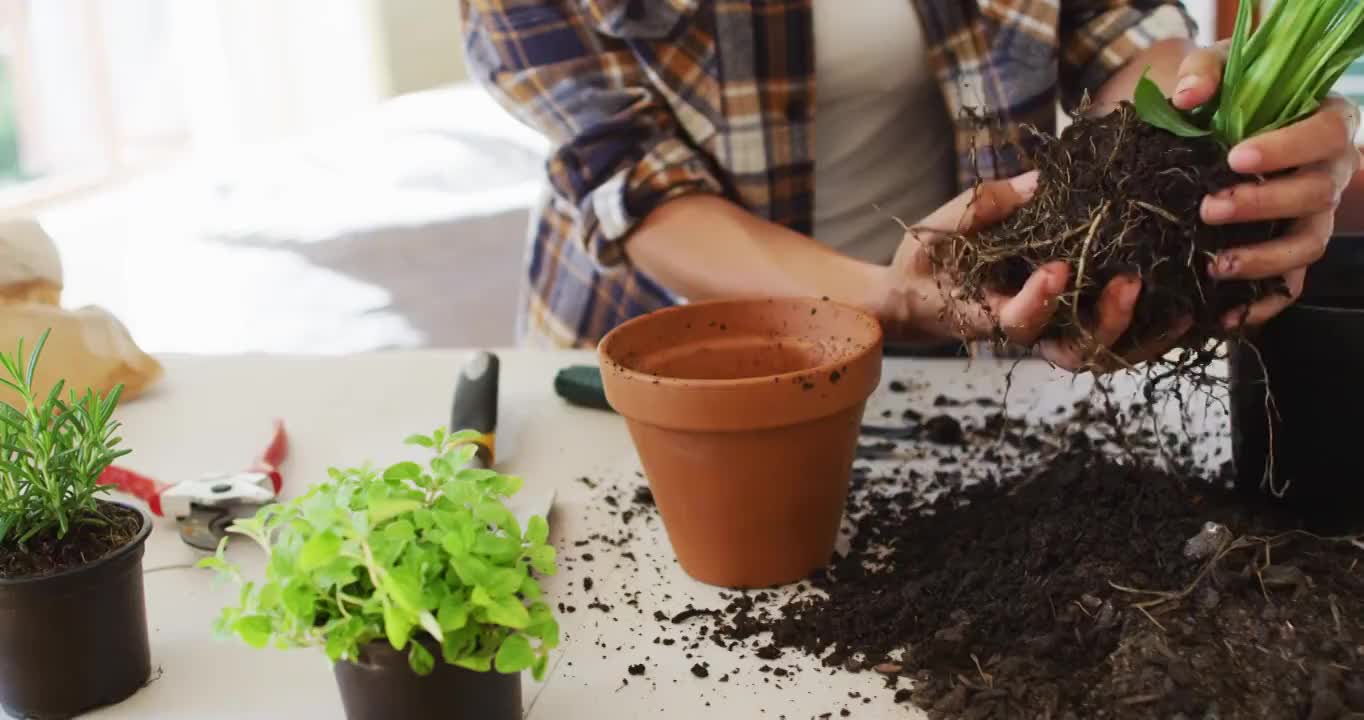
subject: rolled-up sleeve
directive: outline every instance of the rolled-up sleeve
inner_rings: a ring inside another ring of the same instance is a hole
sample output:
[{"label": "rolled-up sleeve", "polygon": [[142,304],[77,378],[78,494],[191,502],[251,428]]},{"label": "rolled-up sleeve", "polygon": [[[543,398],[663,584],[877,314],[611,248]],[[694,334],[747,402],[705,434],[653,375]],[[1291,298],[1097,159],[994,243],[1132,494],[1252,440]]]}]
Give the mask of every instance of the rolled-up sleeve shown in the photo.
[{"label": "rolled-up sleeve", "polygon": [[623,243],[649,212],[668,200],[690,193],[723,194],[723,186],[710,160],[680,128],[675,115],[650,82],[644,69],[626,41],[598,33],[575,0],[461,0],[467,61],[474,75],[513,115],[548,137],[553,148],[547,167],[554,205],[571,217],[571,241],[579,244],[602,268],[618,264],[624,259]]},{"label": "rolled-up sleeve", "polygon": [[1196,36],[1196,25],[1180,1],[1172,0],[1060,0],[1060,76],[1064,101],[1068,107],[1075,107],[1086,92],[1093,96],[1119,70],[1138,54],[1158,41],[1169,39],[1190,39]]}]

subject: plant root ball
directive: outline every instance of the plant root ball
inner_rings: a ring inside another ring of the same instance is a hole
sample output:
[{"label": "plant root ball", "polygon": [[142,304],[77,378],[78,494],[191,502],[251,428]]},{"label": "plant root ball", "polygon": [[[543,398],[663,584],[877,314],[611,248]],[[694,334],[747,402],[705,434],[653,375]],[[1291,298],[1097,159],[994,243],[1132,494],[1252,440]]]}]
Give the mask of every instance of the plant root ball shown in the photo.
[{"label": "plant root ball", "polygon": [[1051,261],[1066,260],[1072,269],[1070,285],[1043,337],[1071,341],[1083,349],[1091,344],[1088,332],[1097,318],[1097,303],[1107,282],[1123,274],[1137,274],[1143,283],[1131,326],[1113,350],[1119,354],[1166,335],[1181,318],[1192,317],[1195,323],[1185,347],[1202,347],[1208,340],[1228,335],[1221,322],[1227,312],[1286,289],[1282,281],[1217,281],[1208,272],[1209,261],[1224,249],[1267,241],[1283,233],[1285,222],[1210,226],[1201,221],[1200,209],[1204,196],[1249,180],[1226,165],[1226,150],[1210,138],[1181,138],[1141,121],[1131,104],[1124,103],[1106,116],[1077,118],[1058,138],[1033,131],[1037,144],[1028,152],[1040,174],[1036,195],[1004,222],[979,233],[950,235],[932,248],[935,265],[967,299],[982,301],[986,291],[1015,294],[1035,269]]}]

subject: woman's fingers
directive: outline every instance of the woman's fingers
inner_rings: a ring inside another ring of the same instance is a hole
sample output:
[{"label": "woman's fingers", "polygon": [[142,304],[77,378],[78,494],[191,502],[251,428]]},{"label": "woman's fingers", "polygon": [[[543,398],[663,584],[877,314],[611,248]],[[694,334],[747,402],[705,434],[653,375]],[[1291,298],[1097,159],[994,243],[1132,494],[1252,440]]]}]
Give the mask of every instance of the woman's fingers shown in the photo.
[{"label": "woman's fingers", "polygon": [[1098,320],[1094,327],[1086,330],[1088,336],[1080,340],[1065,342],[1055,341],[1044,343],[1043,352],[1045,357],[1054,364],[1072,371],[1103,368],[1122,364],[1111,362],[1117,359],[1110,350],[1126,332],[1130,326],[1141,288],[1140,279],[1133,277],[1122,277],[1111,280],[1101,294],[1097,304]]},{"label": "woman's fingers", "polygon": [[1021,290],[1013,296],[987,295],[987,302],[1000,329],[1011,342],[1023,345],[1031,345],[1040,336],[1056,310],[1058,299],[1068,284],[1070,273],[1069,266],[1063,262],[1055,262],[1041,267],[1031,275]]},{"label": "woman's fingers", "polygon": [[1181,110],[1191,110],[1211,100],[1216,93],[1222,76],[1228,46],[1225,41],[1211,48],[1199,49],[1187,55],[1178,71],[1178,79],[1172,100],[1173,104]]},{"label": "woman's fingers", "polygon": [[1215,278],[1223,280],[1249,280],[1273,278],[1283,276],[1292,271],[1303,270],[1324,256],[1334,230],[1334,217],[1330,212],[1309,217],[1296,223],[1287,235],[1273,240],[1226,250],[1211,262],[1209,272]]},{"label": "woman's fingers", "polygon": [[1249,308],[1243,307],[1228,312],[1223,318],[1224,327],[1230,331],[1241,327],[1261,325],[1281,312],[1295,302],[1302,292],[1305,280],[1306,268],[1300,268],[1286,274],[1283,279],[1288,288],[1289,295],[1276,294],[1252,304]]},{"label": "woman's fingers", "polygon": [[1324,168],[1297,173],[1262,183],[1246,183],[1207,196],[1202,204],[1201,215],[1205,223],[1213,225],[1279,220],[1285,218],[1298,218],[1335,210],[1339,197],[1336,180]]},{"label": "woman's fingers", "polygon": [[1033,197],[1038,183],[1038,173],[1033,171],[1007,180],[987,182],[962,193],[932,213],[910,232],[917,231],[942,234],[968,232],[990,226],[1003,220]]},{"label": "woman's fingers", "polygon": [[[1351,156],[1360,120],[1359,107],[1337,95],[1331,95],[1317,112],[1305,120],[1253,137],[1232,148],[1226,160],[1232,169],[1245,175],[1268,174]],[[1356,163],[1358,153],[1354,153]]]}]

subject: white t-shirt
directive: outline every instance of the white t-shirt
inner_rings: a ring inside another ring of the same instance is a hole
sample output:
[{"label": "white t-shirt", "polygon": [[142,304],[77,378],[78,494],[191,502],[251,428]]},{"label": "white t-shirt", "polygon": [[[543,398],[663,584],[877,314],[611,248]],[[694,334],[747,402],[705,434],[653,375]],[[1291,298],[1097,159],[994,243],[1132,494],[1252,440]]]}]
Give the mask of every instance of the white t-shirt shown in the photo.
[{"label": "white t-shirt", "polygon": [[922,26],[911,0],[813,0],[816,69],[815,160],[815,238],[854,257],[877,263],[889,262],[904,233],[894,218],[913,225],[955,195],[956,161],[953,126],[929,62]]}]

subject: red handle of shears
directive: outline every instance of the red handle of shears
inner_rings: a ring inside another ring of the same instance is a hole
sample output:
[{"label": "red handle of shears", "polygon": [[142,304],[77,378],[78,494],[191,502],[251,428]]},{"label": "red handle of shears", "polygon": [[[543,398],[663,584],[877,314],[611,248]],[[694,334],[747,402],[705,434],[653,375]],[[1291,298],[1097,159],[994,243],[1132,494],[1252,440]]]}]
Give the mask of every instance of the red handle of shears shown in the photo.
[{"label": "red handle of shears", "polygon": [[[124,468],[112,466],[103,471],[98,479],[99,484],[113,486],[146,502],[152,512],[158,516],[162,515],[160,495],[167,486],[148,477]],[[254,472],[261,472],[270,475],[276,494],[282,490],[282,476],[278,468],[285,458],[288,450],[288,440],[283,421],[276,419],[274,423],[274,430],[270,443],[263,452],[247,470]]]},{"label": "red handle of shears", "polygon": [[282,476],[278,468],[285,458],[288,450],[288,439],[282,420],[276,419],[274,423],[274,431],[270,443],[248,470],[268,474],[271,478],[275,492],[279,493],[282,488]]},{"label": "red handle of shears", "polygon": [[101,474],[98,480],[99,484],[113,486],[146,502],[152,513],[158,516],[162,516],[160,497],[161,492],[165,487],[152,479],[127,469],[112,466],[105,469]]}]

